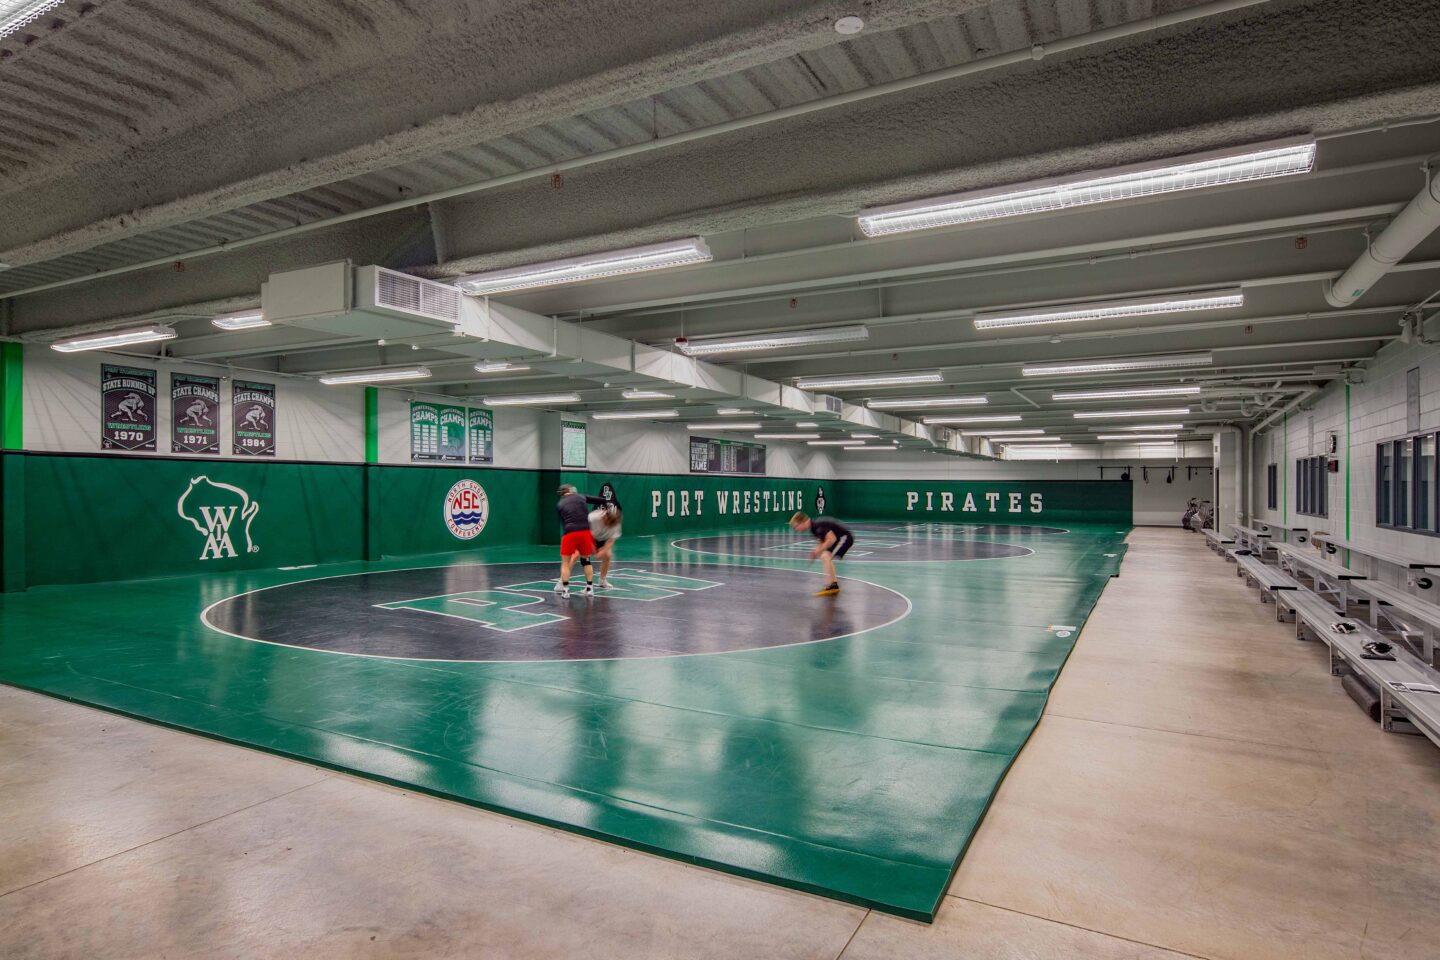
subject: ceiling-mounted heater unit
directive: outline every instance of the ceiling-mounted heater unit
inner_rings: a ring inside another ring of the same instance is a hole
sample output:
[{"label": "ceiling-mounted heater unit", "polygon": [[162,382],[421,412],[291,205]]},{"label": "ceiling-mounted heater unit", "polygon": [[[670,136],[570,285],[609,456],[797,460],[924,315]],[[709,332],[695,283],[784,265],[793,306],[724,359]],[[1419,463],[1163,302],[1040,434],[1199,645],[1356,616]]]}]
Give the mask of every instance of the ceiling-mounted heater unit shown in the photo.
[{"label": "ceiling-mounted heater unit", "polygon": [[822,413],[831,415],[837,417],[841,416],[843,411],[843,401],[839,397],[832,395],[822,395],[816,395],[816,404],[815,413]]}]

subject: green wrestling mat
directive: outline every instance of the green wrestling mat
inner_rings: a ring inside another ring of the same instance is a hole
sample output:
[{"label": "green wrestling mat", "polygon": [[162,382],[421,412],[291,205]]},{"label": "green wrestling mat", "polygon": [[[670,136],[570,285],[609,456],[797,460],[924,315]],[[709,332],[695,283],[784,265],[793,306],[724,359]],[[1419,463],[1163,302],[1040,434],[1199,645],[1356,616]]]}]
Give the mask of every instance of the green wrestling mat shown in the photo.
[{"label": "green wrestling mat", "polygon": [[867,522],[840,570],[844,589],[839,597],[812,597],[823,581],[803,539],[768,530],[623,539],[613,590],[594,598],[554,596],[554,547],[506,547],[400,561],[33,589],[0,597],[0,681],[396,784],[660,854],[929,921],[1006,770],[1031,733],[1088,613],[1122,560],[1127,527],[1087,525],[1031,529]]}]

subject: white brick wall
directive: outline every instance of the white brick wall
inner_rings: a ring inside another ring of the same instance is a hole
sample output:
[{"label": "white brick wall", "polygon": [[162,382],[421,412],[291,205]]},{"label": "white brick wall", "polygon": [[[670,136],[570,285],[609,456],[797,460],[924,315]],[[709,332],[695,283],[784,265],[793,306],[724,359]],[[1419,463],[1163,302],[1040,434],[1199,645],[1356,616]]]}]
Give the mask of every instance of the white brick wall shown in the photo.
[{"label": "white brick wall", "polygon": [[[1346,385],[1333,382],[1305,404],[1312,409],[1299,410],[1252,440],[1251,513],[1260,519],[1297,524],[1304,522],[1311,528],[1346,536],[1346,479],[1349,475],[1349,540],[1409,557],[1440,562],[1440,538],[1380,528],[1375,525],[1375,446],[1379,442],[1409,435],[1406,419],[1406,374],[1412,367],[1421,369],[1420,430],[1440,430],[1440,348],[1396,343],[1385,346],[1365,371],[1365,382],[1350,386],[1349,454],[1347,458]],[[1328,518],[1299,517],[1296,512],[1295,459],[1325,453],[1327,432],[1337,431],[1340,473],[1327,474]],[[1272,462],[1280,463],[1282,504],[1276,511],[1267,510],[1265,466]],[[1426,599],[1440,601],[1440,597],[1426,594]]]}]

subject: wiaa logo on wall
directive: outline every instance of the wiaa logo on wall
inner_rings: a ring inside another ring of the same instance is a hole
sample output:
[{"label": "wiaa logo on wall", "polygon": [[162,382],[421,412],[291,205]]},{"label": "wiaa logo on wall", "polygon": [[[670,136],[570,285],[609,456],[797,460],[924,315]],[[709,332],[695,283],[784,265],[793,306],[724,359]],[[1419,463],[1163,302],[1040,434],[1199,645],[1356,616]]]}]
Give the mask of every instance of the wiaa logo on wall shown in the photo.
[{"label": "wiaa logo on wall", "polygon": [[241,488],[212,480],[203,475],[192,479],[177,503],[177,512],[181,518],[189,522],[205,540],[199,559],[204,560],[238,557],[240,552],[235,545],[235,537],[243,536],[245,554],[258,553],[259,549],[251,537],[251,525],[261,506]]},{"label": "wiaa logo on wall", "polygon": [[474,480],[466,479],[453,484],[446,496],[444,506],[444,521],[451,534],[458,539],[468,541],[479,535],[488,521],[488,498],[483,488]]}]

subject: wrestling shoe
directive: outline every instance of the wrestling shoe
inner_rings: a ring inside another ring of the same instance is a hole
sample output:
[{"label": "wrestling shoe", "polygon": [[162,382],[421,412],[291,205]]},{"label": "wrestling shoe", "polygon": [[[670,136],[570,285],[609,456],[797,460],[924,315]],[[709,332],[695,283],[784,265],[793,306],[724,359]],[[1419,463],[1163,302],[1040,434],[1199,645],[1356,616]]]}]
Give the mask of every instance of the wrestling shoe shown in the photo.
[{"label": "wrestling shoe", "polygon": [[558,587],[556,592],[557,592],[561,599],[570,599],[570,590],[568,586],[563,586]]},{"label": "wrestling shoe", "polygon": [[607,579],[600,579],[598,586],[601,589],[608,590],[613,588],[613,584]]},{"label": "wrestling shoe", "polygon": [[566,585],[561,582],[557,580],[554,590],[555,593],[559,594],[566,589]]},{"label": "wrestling shoe", "polygon": [[587,583],[583,590],[583,596],[588,597],[594,597],[594,588],[592,584]]},{"label": "wrestling shoe", "polygon": [[818,591],[815,592],[814,596],[822,596],[837,595],[840,591],[840,586],[836,583],[831,583],[831,584]]}]

